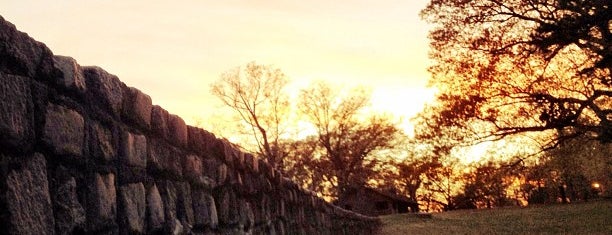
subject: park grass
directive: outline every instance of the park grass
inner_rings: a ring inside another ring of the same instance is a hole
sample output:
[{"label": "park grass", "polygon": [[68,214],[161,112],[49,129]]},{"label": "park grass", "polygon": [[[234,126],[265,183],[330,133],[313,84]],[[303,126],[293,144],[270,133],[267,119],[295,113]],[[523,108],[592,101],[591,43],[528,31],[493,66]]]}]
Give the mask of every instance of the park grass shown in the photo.
[{"label": "park grass", "polygon": [[508,208],[473,210],[465,210],[437,213],[432,214],[432,218],[422,218],[409,214],[390,215],[381,217],[383,224],[380,234],[398,235],[411,234],[612,234],[612,201],[607,200],[582,203],[533,206],[522,208]]}]

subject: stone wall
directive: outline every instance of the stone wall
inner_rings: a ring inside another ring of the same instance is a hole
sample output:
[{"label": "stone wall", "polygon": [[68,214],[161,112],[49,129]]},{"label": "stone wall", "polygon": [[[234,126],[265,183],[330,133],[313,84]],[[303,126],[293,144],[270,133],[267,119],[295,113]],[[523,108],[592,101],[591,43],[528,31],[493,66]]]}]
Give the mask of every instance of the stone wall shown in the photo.
[{"label": "stone wall", "polygon": [[115,76],[98,67],[81,66],[70,57],[56,56],[43,44],[16,30],[15,26],[0,18],[0,234],[68,234],[72,233],[137,234],[161,233],[168,234],[373,234],[380,223],[377,218],[367,217],[336,207],[297,186],[264,161],[239,150],[229,143],[204,130],[187,125],[180,117],[152,104],[151,98],[137,89],[126,86]]}]

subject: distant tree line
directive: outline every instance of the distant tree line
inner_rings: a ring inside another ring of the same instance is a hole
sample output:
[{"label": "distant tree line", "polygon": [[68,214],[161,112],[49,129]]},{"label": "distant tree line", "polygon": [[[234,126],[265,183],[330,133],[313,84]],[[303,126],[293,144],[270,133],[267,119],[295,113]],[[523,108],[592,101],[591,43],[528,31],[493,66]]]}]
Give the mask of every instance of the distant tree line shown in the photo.
[{"label": "distant tree line", "polygon": [[[256,153],[295,181],[329,199],[336,199],[353,187],[367,186],[402,195],[420,203],[422,209],[428,211],[473,208],[488,208],[539,203],[573,202],[612,196],[612,42],[612,9],[609,1],[550,0],[506,1],[481,0],[453,1],[431,0],[420,16],[434,26],[430,33],[432,66],[428,69],[432,75],[430,84],[438,90],[436,99],[412,120],[415,125],[415,137],[409,137],[399,129],[391,117],[364,113],[369,104],[369,93],[363,88],[347,89],[320,82],[301,90],[295,99],[291,100],[285,90],[289,78],[279,69],[253,62],[224,73],[210,90],[236,113],[241,121],[237,133],[248,134],[254,141],[253,147],[243,143],[245,149]],[[465,165],[456,156],[459,149],[485,142],[498,143],[512,140],[531,146],[537,145],[539,151],[530,152],[516,146],[513,154],[504,151],[485,153],[488,160]]]}]

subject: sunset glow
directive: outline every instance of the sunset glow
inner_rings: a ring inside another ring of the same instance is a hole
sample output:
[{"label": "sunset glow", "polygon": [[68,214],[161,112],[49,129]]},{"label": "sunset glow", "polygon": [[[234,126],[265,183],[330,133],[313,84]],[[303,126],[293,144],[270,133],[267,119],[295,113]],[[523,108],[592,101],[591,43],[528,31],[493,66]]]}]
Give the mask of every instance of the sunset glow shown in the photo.
[{"label": "sunset glow", "polygon": [[136,87],[152,97],[153,102],[184,118],[191,125],[198,118],[205,120],[216,113],[222,104],[209,93],[209,85],[224,71],[251,61],[273,65],[284,71],[292,81],[289,88],[296,92],[314,80],[323,80],[338,84],[365,86],[372,89],[372,111],[390,113],[405,121],[402,128],[411,131],[408,119],[422,109],[424,102],[432,99],[433,91],[425,87],[429,76],[426,70],[428,63],[427,25],[419,19],[418,14],[427,1],[292,1],[157,1],[2,1],[0,15],[37,40],[44,42],[55,54],[72,56],[82,65],[97,65],[116,75],[129,86]]}]

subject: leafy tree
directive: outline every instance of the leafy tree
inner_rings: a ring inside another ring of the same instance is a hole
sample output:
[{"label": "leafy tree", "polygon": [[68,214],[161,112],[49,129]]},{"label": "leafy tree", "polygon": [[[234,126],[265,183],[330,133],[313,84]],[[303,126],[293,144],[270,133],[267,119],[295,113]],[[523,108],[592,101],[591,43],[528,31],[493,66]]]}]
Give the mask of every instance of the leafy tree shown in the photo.
[{"label": "leafy tree", "polygon": [[419,199],[417,193],[424,183],[429,179],[434,179],[438,176],[440,168],[442,165],[436,157],[432,157],[422,156],[424,157],[417,158],[415,157],[407,159],[397,165],[398,171],[398,182],[400,186],[407,195],[409,199],[416,201]]},{"label": "leafy tree", "polygon": [[329,184],[325,183],[331,181],[330,175],[325,173],[330,169],[329,162],[322,160],[320,153],[320,147],[318,146],[318,142],[315,136],[310,136],[302,139],[292,140],[288,140],[282,143],[283,156],[285,156],[284,167],[283,172],[295,182],[302,186],[304,188],[321,194],[327,196],[331,195]]},{"label": "leafy tree", "polygon": [[257,144],[257,152],[264,157],[274,166],[282,163],[282,157],[279,150],[279,138],[282,133],[282,123],[286,121],[289,110],[289,104],[287,96],[282,92],[288,81],[286,75],[279,69],[266,65],[259,65],[254,62],[250,62],[245,66],[232,69],[222,74],[219,80],[211,85],[211,93],[216,96],[226,105],[234,110],[249,129]]},{"label": "leafy tree", "polygon": [[425,202],[425,210],[430,211],[447,211],[456,209],[455,197],[459,188],[463,184],[460,172],[458,172],[460,165],[457,158],[447,158],[446,160],[441,162],[442,166],[434,169],[436,170],[423,182],[423,192],[420,201]]},{"label": "leafy tree", "polygon": [[375,174],[379,162],[374,155],[378,151],[393,147],[400,131],[388,118],[378,116],[364,117],[360,113],[367,105],[369,101],[369,95],[362,89],[357,89],[347,92],[338,89],[334,89],[324,82],[318,82],[301,91],[299,107],[301,112],[312,124],[316,131],[315,138],[318,148],[317,155],[311,156],[315,161],[327,182],[333,186],[333,196],[337,197],[352,187],[365,185],[370,178]]},{"label": "leafy tree", "polygon": [[435,26],[430,33],[431,57],[435,63],[428,69],[433,74],[430,84],[439,90],[436,104],[431,106],[422,122],[459,142],[469,142],[499,139],[520,133],[549,131],[550,136],[557,136],[550,146],[558,140],[584,136],[603,142],[612,142],[612,6],[610,0],[515,0],[509,1],[487,0],[432,0],[421,13],[421,17]]},{"label": "leafy tree", "polygon": [[[567,141],[558,148],[547,152],[540,158],[538,164],[528,167],[525,173],[526,183],[523,187],[529,203],[550,203],[558,201],[567,202],[586,200],[590,198],[598,196],[598,193],[603,193],[604,196],[611,194],[609,189],[612,188],[612,144],[607,144],[583,138],[576,138]],[[598,183],[600,187],[597,192],[593,192],[592,183]]]},{"label": "leafy tree", "polygon": [[461,199],[455,201],[459,209],[489,208],[513,205],[512,200],[508,197],[507,192],[510,186],[512,176],[510,169],[500,166],[497,163],[489,162],[475,166],[473,170],[464,174],[464,180],[465,184],[461,193],[456,198]]}]

